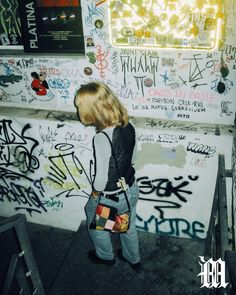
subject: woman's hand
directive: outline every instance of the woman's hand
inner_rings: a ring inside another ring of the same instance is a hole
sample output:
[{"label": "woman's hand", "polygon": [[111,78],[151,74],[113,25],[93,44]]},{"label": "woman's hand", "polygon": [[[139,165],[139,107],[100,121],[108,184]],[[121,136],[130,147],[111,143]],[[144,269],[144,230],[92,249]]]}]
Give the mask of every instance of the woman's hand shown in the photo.
[{"label": "woman's hand", "polygon": [[91,196],[95,199],[97,199],[101,192],[100,192],[93,190],[91,194]]}]

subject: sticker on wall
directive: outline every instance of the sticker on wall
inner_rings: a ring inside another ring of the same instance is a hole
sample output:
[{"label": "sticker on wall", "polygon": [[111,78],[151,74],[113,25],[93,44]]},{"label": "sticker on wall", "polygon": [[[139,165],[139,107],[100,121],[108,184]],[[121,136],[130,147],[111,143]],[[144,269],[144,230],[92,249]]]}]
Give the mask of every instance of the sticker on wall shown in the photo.
[{"label": "sticker on wall", "polygon": [[144,85],[147,87],[151,87],[153,84],[153,80],[151,78],[148,78],[144,79]]},{"label": "sticker on wall", "polygon": [[98,30],[99,29],[103,28],[104,24],[102,20],[96,20],[95,22],[95,26]]},{"label": "sticker on wall", "polygon": [[93,72],[91,68],[89,67],[85,67],[84,71],[85,75],[89,76],[92,75]]},{"label": "sticker on wall", "polygon": [[94,47],[95,46],[94,43],[93,39],[90,37],[89,36],[86,40],[86,46],[89,47]]},{"label": "sticker on wall", "polygon": [[32,71],[31,76],[33,80],[31,83],[31,87],[33,91],[34,90],[37,95],[42,96],[47,95],[47,89],[49,89],[48,82],[47,84],[46,78],[46,74],[45,72],[41,72],[38,74],[37,72],[33,72]]},{"label": "sticker on wall", "polygon": [[182,0],[174,0],[170,1],[162,0],[161,1],[151,0],[128,1],[126,0],[109,0],[109,9],[110,35],[112,45],[122,47],[142,47],[175,48],[195,49],[212,50],[217,48],[222,33],[224,21],[224,12],[223,1]]},{"label": "sticker on wall", "polygon": [[87,55],[89,59],[89,62],[93,64],[97,63],[96,62],[96,57],[94,52],[88,52]]}]

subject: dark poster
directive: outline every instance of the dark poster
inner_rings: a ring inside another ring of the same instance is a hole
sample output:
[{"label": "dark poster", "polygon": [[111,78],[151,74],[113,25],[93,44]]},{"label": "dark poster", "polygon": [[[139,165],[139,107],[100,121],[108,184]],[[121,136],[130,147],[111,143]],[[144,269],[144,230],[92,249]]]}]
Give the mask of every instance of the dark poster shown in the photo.
[{"label": "dark poster", "polygon": [[84,53],[84,43],[81,8],[79,0],[65,1],[61,0],[57,1],[51,0],[36,0],[32,1],[28,0],[20,0],[20,11],[22,27],[22,35],[25,52],[63,52],[74,53],[72,52]]},{"label": "dark poster", "polygon": [[0,0],[0,48],[2,47],[6,47],[10,49],[15,47],[16,46],[22,46],[21,33],[21,27],[20,23],[19,10],[18,1],[16,0]]}]

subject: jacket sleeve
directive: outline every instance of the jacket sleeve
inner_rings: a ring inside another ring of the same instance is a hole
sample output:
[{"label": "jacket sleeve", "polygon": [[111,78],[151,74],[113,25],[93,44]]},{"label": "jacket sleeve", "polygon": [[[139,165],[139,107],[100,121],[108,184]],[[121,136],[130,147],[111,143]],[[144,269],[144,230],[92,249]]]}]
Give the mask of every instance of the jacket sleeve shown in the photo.
[{"label": "jacket sleeve", "polygon": [[94,136],[93,142],[94,162],[94,171],[93,188],[97,191],[103,191],[107,183],[108,179],[108,175],[110,156],[111,158],[111,148],[109,143],[107,139],[103,133],[99,133]]}]

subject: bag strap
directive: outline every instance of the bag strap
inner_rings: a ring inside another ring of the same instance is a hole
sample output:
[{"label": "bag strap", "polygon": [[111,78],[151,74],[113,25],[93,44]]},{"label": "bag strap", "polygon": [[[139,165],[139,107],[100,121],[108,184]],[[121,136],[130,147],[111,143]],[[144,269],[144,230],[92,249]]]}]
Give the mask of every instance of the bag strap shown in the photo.
[{"label": "bag strap", "polygon": [[[102,131],[101,133],[103,133],[107,138],[110,144],[112,152],[112,154],[114,158],[116,167],[118,172],[119,178],[120,179],[121,179],[120,168],[119,170],[117,159],[115,154],[114,149],[112,142],[110,138],[107,134],[107,133]],[[125,190],[123,190],[125,195],[126,203],[127,201],[128,210],[131,212],[130,206],[127,195]]]}]

